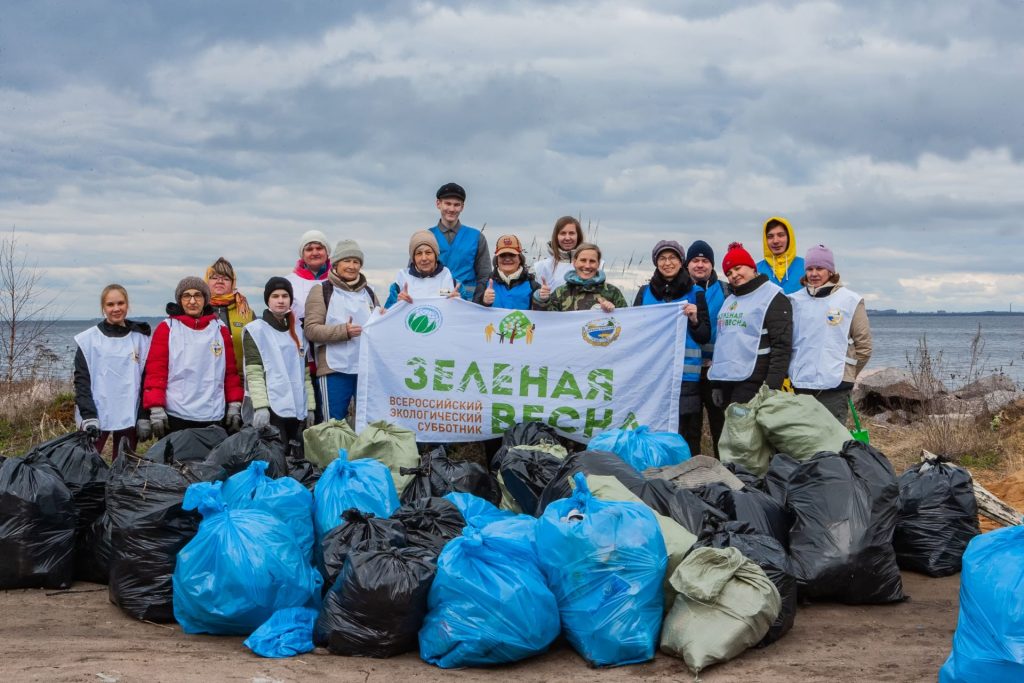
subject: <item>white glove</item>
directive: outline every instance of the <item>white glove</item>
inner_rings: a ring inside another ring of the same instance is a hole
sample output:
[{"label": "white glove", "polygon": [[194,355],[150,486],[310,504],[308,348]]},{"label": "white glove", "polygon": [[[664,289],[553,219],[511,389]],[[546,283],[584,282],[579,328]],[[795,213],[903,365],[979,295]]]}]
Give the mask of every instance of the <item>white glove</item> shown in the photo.
[{"label": "white glove", "polygon": [[258,429],[261,429],[269,425],[270,421],[270,412],[268,408],[255,409],[252,420],[252,426]]},{"label": "white glove", "polygon": [[305,428],[310,428],[314,426],[316,422],[316,415],[314,410],[308,410],[307,415],[305,419]]},{"label": "white glove", "polygon": [[138,419],[136,425],[136,430],[137,436],[140,441],[148,441],[152,436],[152,428],[151,421],[146,419]]},{"label": "white glove", "polygon": [[150,419],[153,435],[159,439],[163,437],[169,430],[168,416],[163,407],[155,407],[150,409]]},{"label": "white glove", "polygon": [[95,418],[90,418],[82,421],[80,429],[94,439],[98,438],[101,432],[99,420]]}]

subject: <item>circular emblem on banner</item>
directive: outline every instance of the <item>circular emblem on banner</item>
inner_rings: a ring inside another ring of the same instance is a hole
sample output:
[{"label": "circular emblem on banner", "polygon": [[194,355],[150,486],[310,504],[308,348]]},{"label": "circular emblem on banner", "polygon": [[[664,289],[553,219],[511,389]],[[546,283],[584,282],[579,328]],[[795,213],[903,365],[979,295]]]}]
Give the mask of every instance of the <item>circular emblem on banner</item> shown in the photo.
[{"label": "circular emblem on banner", "polygon": [[826,319],[828,324],[833,326],[838,325],[842,322],[844,317],[843,313],[841,309],[829,309],[826,313]]},{"label": "circular emblem on banner", "polygon": [[406,327],[411,331],[417,334],[428,335],[438,330],[442,326],[443,318],[441,311],[437,308],[433,306],[418,306],[409,313],[406,319]]},{"label": "circular emblem on banner", "polygon": [[589,345],[603,347],[609,345],[619,338],[621,331],[621,325],[613,318],[603,318],[590,321],[582,326],[582,337]]}]

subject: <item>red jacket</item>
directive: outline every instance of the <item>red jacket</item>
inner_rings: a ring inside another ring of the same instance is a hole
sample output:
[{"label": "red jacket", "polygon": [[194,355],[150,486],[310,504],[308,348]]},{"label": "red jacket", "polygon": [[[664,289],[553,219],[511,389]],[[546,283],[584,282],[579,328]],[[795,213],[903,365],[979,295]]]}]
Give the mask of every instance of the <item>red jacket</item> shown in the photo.
[{"label": "red jacket", "polygon": [[[169,324],[165,321],[157,325],[153,333],[146,363],[143,390],[143,408],[166,407],[166,392],[168,377],[169,352],[168,348]],[[236,366],[232,342],[229,330],[222,326],[220,330],[224,341],[225,357],[225,374],[223,382],[226,403],[243,401],[244,390]],[[199,319],[186,315],[171,315],[170,317],[193,329],[202,330],[218,319],[216,314],[204,314]]]}]

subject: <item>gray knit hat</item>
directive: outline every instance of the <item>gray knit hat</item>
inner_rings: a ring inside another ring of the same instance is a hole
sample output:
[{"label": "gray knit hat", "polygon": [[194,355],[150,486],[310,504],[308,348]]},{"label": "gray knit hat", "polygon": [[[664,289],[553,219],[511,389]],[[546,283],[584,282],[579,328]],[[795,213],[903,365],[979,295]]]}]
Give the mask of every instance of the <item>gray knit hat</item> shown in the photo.
[{"label": "gray knit hat", "polygon": [[309,244],[315,242],[321,244],[325,250],[329,250],[330,246],[327,237],[322,231],[316,230],[310,230],[305,232],[300,239],[299,252],[299,258],[302,258],[305,247]]},{"label": "gray knit hat", "polygon": [[411,260],[417,248],[423,245],[430,247],[438,258],[440,257],[440,252],[437,240],[432,231],[428,230],[421,230],[416,232],[411,236],[409,244],[409,255]]},{"label": "gray knit hat", "polygon": [[357,258],[362,265],[364,262],[364,254],[355,240],[339,240],[330,255],[330,259],[333,264],[337,264],[342,260],[348,258]]},{"label": "gray knit hat", "polygon": [[210,290],[206,282],[201,278],[194,276],[188,276],[179,281],[175,290],[175,303],[180,304],[183,293],[188,290],[193,289],[198,290],[204,295],[204,303],[210,303]]}]

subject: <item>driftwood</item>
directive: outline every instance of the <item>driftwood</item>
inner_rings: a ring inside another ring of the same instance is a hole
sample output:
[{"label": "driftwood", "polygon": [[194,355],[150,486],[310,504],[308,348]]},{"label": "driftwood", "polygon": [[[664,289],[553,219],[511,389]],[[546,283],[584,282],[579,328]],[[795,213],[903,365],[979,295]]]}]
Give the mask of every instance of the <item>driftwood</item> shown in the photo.
[{"label": "driftwood", "polygon": [[[1021,525],[1022,513],[1005,503],[972,478],[973,486],[979,514],[1003,526],[1010,526]],[[941,457],[926,450],[922,450],[921,462],[936,461]]]}]

